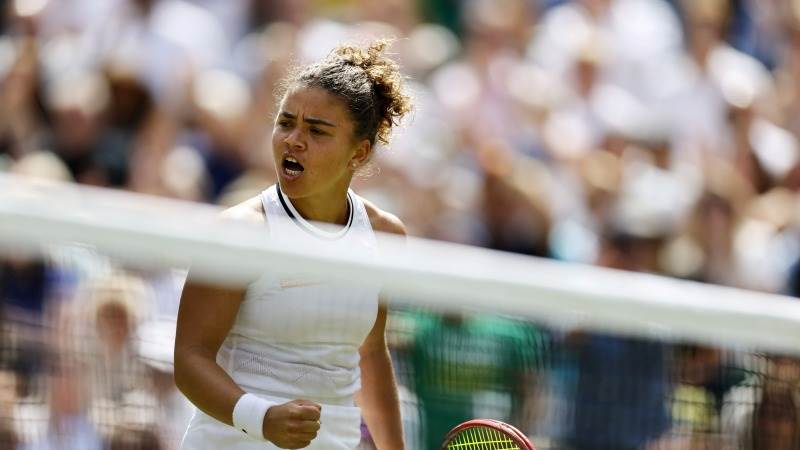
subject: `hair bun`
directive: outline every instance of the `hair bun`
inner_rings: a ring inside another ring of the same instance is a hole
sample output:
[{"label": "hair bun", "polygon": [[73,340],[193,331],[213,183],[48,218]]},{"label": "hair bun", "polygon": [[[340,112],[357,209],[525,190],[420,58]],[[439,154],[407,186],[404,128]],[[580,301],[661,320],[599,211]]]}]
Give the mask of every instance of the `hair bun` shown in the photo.
[{"label": "hair bun", "polygon": [[354,65],[366,70],[371,67],[383,64],[396,65],[392,60],[384,56],[383,51],[389,46],[390,41],[386,39],[381,39],[371,43],[366,47],[361,47],[353,45],[340,45],[332,52],[344,61],[343,62]]},{"label": "hair bun", "polygon": [[385,39],[378,39],[367,46],[345,45],[338,46],[332,53],[343,62],[363,69],[373,86],[380,119],[376,137],[381,143],[388,143],[391,128],[399,123],[400,119],[411,110],[411,98],[404,93],[403,83],[404,79],[396,62],[383,53],[392,41]]}]

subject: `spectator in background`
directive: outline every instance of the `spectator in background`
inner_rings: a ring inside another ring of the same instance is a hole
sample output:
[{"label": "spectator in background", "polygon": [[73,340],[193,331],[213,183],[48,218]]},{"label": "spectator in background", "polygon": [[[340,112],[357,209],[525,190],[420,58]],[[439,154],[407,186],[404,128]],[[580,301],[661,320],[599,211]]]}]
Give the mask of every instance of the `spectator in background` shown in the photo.
[{"label": "spectator in background", "polygon": [[73,327],[83,327],[87,324],[93,324],[81,334],[80,328],[74,329],[71,334],[76,338],[74,354],[85,368],[91,396],[90,413],[92,421],[107,438],[115,427],[132,421],[137,424],[154,422],[153,397],[148,394],[153,389],[148,380],[147,369],[137,351],[136,342],[137,330],[143,317],[147,316],[146,306],[149,299],[147,289],[140,279],[128,275],[113,274],[109,276],[85,282],[78,291],[74,307],[82,313],[74,318]]},{"label": "spectator in background", "polygon": [[89,388],[77,369],[66,363],[62,366],[56,366],[48,376],[49,416],[47,431],[45,435],[35,442],[21,446],[25,450],[56,450],[64,447],[88,450],[99,450],[103,448],[102,439],[86,415],[86,410],[89,399],[88,392]]},{"label": "spectator in background", "polygon": [[419,403],[423,435],[421,441],[425,450],[438,449],[446,432],[460,423],[476,417],[489,418],[527,425],[531,422],[536,396],[533,374],[537,361],[541,361],[545,350],[540,331],[528,324],[510,319],[476,316],[421,314],[417,319],[410,355],[413,389]]},{"label": "spectator in background", "polygon": [[104,397],[113,400],[120,400],[125,391],[134,388],[137,380],[124,380],[123,377],[136,377],[144,370],[135,370],[127,364],[141,365],[136,356],[135,336],[139,318],[144,314],[140,311],[147,299],[145,289],[139,280],[124,276],[113,276],[106,279],[90,282],[80,291],[89,306],[88,310],[90,314],[86,322],[94,324],[94,348],[86,353],[101,355],[96,362],[102,365],[94,368],[104,373],[97,373],[97,384],[93,383]]},{"label": "spectator in background", "polygon": [[538,256],[548,256],[548,231],[550,227],[550,205],[543,191],[544,183],[539,182],[542,189],[537,189],[537,179],[547,172],[535,159],[521,158],[514,164],[513,150],[501,142],[486,142],[479,151],[478,160],[484,172],[482,206],[487,235],[487,246],[494,249]]},{"label": "spectator in background", "polygon": [[[671,389],[667,366],[669,354],[667,346],[661,342],[578,332],[574,332],[566,338],[575,355],[578,377],[572,399],[573,428],[568,431],[568,444],[578,450],[636,450],[654,444],[663,437],[671,425],[667,402]],[[637,271],[651,271],[657,262],[657,250],[662,241],[661,237],[644,237],[615,232],[605,238],[600,254],[600,266]]]},{"label": "spectator in background", "polygon": [[[49,294],[48,289],[52,287],[47,277],[50,271],[44,262],[20,256],[0,260],[0,320],[4,320],[0,326],[0,364],[12,367],[15,375],[19,377],[19,391],[25,395],[33,388],[32,381],[37,375],[41,374],[46,364],[44,347],[40,335],[44,321],[44,308]],[[0,412],[0,422],[6,414]]]},{"label": "spectator in background", "polygon": [[800,362],[795,358],[783,356],[765,357],[764,362],[766,366],[762,379],[754,379],[752,375],[740,386],[732,390],[725,398],[722,411],[722,427],[734,440],[729,447],[736,450],[793,450],[800,446],[800,384]]},{"label": "spectator in background", "polygon": [[106,130],[103,117],[110,102],[109,87],[106,79],[97,74],[83,73],[51,81],[48,98],[48,105],[52,115],[53,125],[51,148],[65,163],[69,169],[71,177],[82,183],[103,186],[124,186],[127,175],[127,159],[131,156],[122,149],[122,155],[118,146],[108,146],[114,130]]}]

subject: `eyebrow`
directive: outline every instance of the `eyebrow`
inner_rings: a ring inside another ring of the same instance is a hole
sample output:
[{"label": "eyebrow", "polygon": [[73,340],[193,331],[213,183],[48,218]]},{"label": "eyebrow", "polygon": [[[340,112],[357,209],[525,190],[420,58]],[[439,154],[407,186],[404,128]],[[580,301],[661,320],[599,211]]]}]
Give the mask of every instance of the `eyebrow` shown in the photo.
[{"label": "eyebrow", "polygon": [[[305,122],[315,125],[323,125],[333,127],[337,127],[334,123],[318,118],[310,117],[306,117]],[[297,115],[284,111],[282,111],[280,115],[283,117],[290,119],[296,119]]]}]

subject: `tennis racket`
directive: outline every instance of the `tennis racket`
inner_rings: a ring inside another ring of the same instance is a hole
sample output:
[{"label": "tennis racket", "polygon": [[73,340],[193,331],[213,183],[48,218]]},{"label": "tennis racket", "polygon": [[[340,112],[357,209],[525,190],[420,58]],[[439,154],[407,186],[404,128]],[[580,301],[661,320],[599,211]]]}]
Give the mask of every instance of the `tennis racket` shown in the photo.
[{"label": "tennis racket", "polygon": [[535,450],[534,445],[526,438],[524,434],[512,426],[499,421],[487,419],[478,419],[468,421],[457,426],[448,433],[440,450]]}]

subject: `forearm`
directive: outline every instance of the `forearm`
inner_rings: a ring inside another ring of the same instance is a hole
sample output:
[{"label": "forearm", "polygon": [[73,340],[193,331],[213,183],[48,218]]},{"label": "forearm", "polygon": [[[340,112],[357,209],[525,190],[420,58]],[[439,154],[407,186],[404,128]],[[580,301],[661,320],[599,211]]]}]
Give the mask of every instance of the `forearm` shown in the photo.
[{"label": "forearm", "polygon": [[177,386],[190,401],[203,412],[228,425],[232,425],[232,413],[237,400],[245,393],[216,362],[214,358],[199,351],[175,349],[175,381]]},{"label": "forearm", "polygon": [[388,349],[384,348],[362,356],[361,364],[362,380],[362,389],[359,396],[359,401],[364,418],[378,450],[404,450],[403,436],[398,393]]}]

